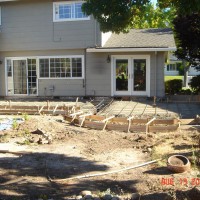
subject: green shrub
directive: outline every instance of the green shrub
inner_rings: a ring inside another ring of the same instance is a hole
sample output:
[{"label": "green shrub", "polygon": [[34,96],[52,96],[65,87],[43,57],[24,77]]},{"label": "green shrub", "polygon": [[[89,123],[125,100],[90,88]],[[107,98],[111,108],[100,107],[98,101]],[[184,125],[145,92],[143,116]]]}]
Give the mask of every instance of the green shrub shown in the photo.
[{"label": "green shrub", "polygon": [[180,92],[180,94],[185,95],[189,95],[193,94],[192,90],[190,89],[182,89]]},{"label": "green shrub", "polygon": [[169,80],[165,82],[165,92],[169,94],[173,94],[171,95],[175,94],[180,93],[180,92],[182,89],[182,80],[178,79],[172,79],[174,80]]},{"label": "green shrub", "polygon": [[191,80],[190,85],[192,89],[194,92],[194,93],[198,94],[200,91],[200,75],[196,76],[194,76]]}]

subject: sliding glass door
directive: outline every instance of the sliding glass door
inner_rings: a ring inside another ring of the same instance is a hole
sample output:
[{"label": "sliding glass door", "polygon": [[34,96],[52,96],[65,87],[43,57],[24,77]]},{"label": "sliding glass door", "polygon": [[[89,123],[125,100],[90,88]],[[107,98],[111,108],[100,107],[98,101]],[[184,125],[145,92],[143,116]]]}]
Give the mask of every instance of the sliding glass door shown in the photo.
[{"label": "sliding glass door", "polygon": [[10,95],[37,95],[37,72],[36,59],[30,59],[24,58],[26,59],[22,59],[18,58],[20,59],[7,59],[7,94]]}]

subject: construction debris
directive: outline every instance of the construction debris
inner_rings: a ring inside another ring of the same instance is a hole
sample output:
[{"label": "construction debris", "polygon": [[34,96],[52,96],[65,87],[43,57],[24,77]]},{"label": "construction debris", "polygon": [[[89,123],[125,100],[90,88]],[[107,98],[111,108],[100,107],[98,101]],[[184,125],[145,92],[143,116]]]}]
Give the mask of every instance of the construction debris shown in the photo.
[{"label": "construction debris", "polygon": [[29,141],[33,143],[44,144],[51,144],[53,140],[53,138],[51,134],[40,129],[38,129],[35,131],[31,133],[33,134],[37,137],[31,136],[32,137],[28,140],[31,140]]}]

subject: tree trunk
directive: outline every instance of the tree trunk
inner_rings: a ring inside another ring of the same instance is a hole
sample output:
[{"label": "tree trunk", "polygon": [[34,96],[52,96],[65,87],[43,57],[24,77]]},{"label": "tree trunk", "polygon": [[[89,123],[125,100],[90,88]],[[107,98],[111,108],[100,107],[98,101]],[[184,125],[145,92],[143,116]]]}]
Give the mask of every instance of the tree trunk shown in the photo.
[{"label": "tree trunk", "polygon": [[184,79],[183,86],[188,88],[188,77],[189,65],[188,67],[185,60],[183,60],[184,74]]}]

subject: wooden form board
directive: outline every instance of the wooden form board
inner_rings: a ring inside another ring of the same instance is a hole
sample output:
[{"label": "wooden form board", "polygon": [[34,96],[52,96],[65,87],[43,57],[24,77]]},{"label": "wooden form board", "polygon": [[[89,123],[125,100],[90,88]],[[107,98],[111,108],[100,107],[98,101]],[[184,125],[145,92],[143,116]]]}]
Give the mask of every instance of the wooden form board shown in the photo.
[{"label": "wooden form board", "polygon": [[180,119],[180,123],[184,125],[200,125],[200,118],[195,118],[197,119]]},{"label": "wooden form board", "polygon": [[[171,119],[169,120],[157,120],[151,121],[153,122],[148,125],[147,125],[150,120],[146,119],[132,119],[130,125],[128,122],[127,118],[111,118],[109,122],[105,125],[105,122],[104,122],[106,118],[102,116],[98,116],[92,115],[91,116],[87,116],[84,122],[82,122],[80,118],[80,121],[78,118],[74,120],[74,124],[79,125],[81,124],[81,126],[97,130],[102,130],[106,129],[107,130],[111,130],[127,132],[146,132],[148,129],[148,132],[162,132],[173,131],[177,130],[178,126],[178,120]],[[64,119],[70,122],[71,122],[72,118],[73,117],[65,116],[64,115]]]},{"label": "wooden form board", "polygon": [[[178,120],[176,119],[157,119],[153,121],[152,124],[166,124],[168,125],[173,124],[177,124],[178,122]],[[115,117],[108,121],[110,122],[123,123],[128,123],[128,119],[126,118],[119,117]],[[134,118],[130,120],[131,122],[131,124],[145,124],[150,120],[152,119],[134,119]],[[107,118],[103,117],[105,116],[92,115],[91,116],[87,116],[86,119],[90,119],[92,121],[101,121]]]},{"label": "wooden form board", "polygon": [[[24,113],[32,115],[41,114],[58,115],[60,114],[65,115],[71,110],[73,106],[57,106],[59,105],[53,106],[20,106],[16,105],[8,106],[0,105],[0,114],[22,114]],[[76,109],[78,109],[77,107]]]}]

